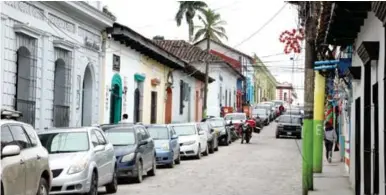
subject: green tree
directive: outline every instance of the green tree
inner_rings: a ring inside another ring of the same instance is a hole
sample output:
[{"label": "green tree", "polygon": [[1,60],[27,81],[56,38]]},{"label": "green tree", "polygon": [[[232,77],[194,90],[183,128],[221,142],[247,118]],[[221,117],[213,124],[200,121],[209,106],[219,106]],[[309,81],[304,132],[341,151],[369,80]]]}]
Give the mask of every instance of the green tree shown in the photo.
[{"label": "green tree", "polygon": [[[202,26],[196,26],[197,30],[196,35],[195,33],[194,41],[197,41],[202,38],[205,38],[207,42],[207,51],[209,54],[210,50],[210,41],[213,40],[221,43],[221,38],[229,39],[226,35],[226,31],[223,25],[226,25],[226,22],[222,20],[220,14],[216,13],[214,10],[208,9],[202,11],[203,17],[199,16],[200,21],[202,22]],[[207,101],[209,70],[209,63],[210,62],[206,61],[205,68],[205,79],[204,96],[204,100],[203,109],[204,117],[206,117],[207,109]]]},{"label": "green tree", "polygon": [[180,6],[179,7],[177,14],[176,12],[175,21],[177,22],[177,26],[180,26],[184,17],[185,17],[187,23],[189,28],[189,40],[191,43],[193,39],[194,27],[194,23],[193,21],[197,11],[201,11],[200,12],[204,11],[204,9],[208,7],[206,3],[202,1],[179,1]]}]

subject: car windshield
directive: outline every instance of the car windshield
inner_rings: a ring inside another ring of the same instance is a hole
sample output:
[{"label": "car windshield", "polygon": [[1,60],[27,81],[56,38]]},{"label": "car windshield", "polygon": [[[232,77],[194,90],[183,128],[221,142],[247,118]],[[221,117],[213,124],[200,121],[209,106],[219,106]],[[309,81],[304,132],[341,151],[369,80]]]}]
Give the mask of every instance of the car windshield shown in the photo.
[{"label": "car windshield", "polygon": [[288,123],[295,124],[299,124],[301,123],[301,119],[298,117],[294,117],[286,115],[282,115],[281,117],[280,115],[279,122],[280,123]]},{"label": "car windshield", "polygon": [[113,146],[122,146],[133,145],[136,143],[135,134],[133,129],[129,130],[116,130],[112,129],[107,131],[106,132],[107,139],[111,142]]},{"label": "car windshield", "polygon": [[180,125],[176,126],[173,126],[173,128],[175,131],[177,135],[182,136],[187,136],[196,134],[196,129],[194,125]]},{"label": "car windshield", "polygon": [[169,138],[168,128],[166,127],[149,127],[147,128],[149,132],[151,137],[155,140],[168,140]]},{"label": "car windshield", "polygon": [[41,143],[47,150],[50,154],[59,153],[68,153],[79,152],[88,151],[89,149],[89,141],[87,132],[61,132],[57,133],[53,133],[41,134],[39,136]]},{"label": "car windshield", "polygon": [[300,115],[301,113],[301,111],[299,110],[288,110],[284,113],[287,114]]},{"label": "car windshield", "polygon": [[283,102],[279,101],[274,101],[275,106],[279,106],[283,104]]},{"label": "car windshield", "polygon": [[213,119],[209,120],[209,122],[212,127],[220,127],[224,126],[224,121],[220,119]]},{"label": "car windshield", "polygon": [[252,115],[263,116],[267,115],[267,113],[265,109],[253,109],[252,111]]},{"label": "car windshield", "polygon": [[229,114],[225,116],[225,120],[232,120],[230,119],[235,120],[246,120],[246,115],[244,114]]}]

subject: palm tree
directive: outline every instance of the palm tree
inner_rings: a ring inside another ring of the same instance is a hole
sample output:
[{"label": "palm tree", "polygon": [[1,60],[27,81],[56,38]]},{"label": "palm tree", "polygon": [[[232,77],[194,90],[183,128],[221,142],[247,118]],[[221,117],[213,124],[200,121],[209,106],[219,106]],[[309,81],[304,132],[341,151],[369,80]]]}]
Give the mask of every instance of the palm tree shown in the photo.
[{"label": "palm tree", "polygon": [[179,1],[180,7],[179,5],[179,9],[175,17],[176,23],[177,21],[177,26],[180,26],[182,22],[182,18],[183,20],[184,16],[189,27],[189,41],[191,42],[193,38],[194,28],[194,24],[193,20],[196,15],[197,10],[202,12],[206,7],[207,9],[207,5],[205,2],[201,1]]},{"label": "palm tree", "polygon": [[[216,13],[214,10],[208,9],[201,12],[203,13],[203,17],[199,16],[199,18],[203,25],[201,26],[197,26],[197,31],[195,35],[194,41],[197,41],[202,38],[205,38],[207,42],[207,51],[209,54],[210,50],[210,41],[213,40],[221,43],[221,38],[229,39],[227,38],[225,29],[222,25],[226,25],[226,22],[222,20],[220,14]],[[209,63],[210,62],[206,61],[205,72],[205,80],[204,95],[203,114],[206,118],[207,108],[207,101],[208,85]]]}]

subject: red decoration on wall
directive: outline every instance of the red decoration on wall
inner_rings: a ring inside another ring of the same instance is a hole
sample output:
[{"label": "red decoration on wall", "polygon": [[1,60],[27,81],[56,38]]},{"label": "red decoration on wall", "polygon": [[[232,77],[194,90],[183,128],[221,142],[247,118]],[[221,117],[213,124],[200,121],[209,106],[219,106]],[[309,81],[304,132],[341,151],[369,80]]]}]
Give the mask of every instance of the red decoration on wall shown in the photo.
[{"label": "red decoration on wall", "polygon": [[285,44],[284,51],[285,54],[288,54],[292,52],[295,53],[300,53],[301,51],[300,43],[303,39],[304,41],[304,30],[300,28],[301,29],[292,29],[292,31],[289,31],[287,30],[281,33],[279,40],[280,42]]}]

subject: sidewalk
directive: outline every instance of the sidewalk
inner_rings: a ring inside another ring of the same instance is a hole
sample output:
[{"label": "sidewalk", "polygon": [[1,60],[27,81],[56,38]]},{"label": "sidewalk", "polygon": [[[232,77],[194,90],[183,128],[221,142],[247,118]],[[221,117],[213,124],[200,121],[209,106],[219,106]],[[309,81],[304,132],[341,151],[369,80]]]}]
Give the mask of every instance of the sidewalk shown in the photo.
[{"label": "sidewalk", "polygon": [[327,195],[325,194],[334,195],[354,195],[354,191],[351,188],[349,182],[348,173],[344,169],[344,164],[340,160],[340,156],[339,152],[334,152],[333,155],[332,163],[328,163],[324,158],[323,165],[323,173],[314,173],[314,191],[309,191],[309,195]]}]

